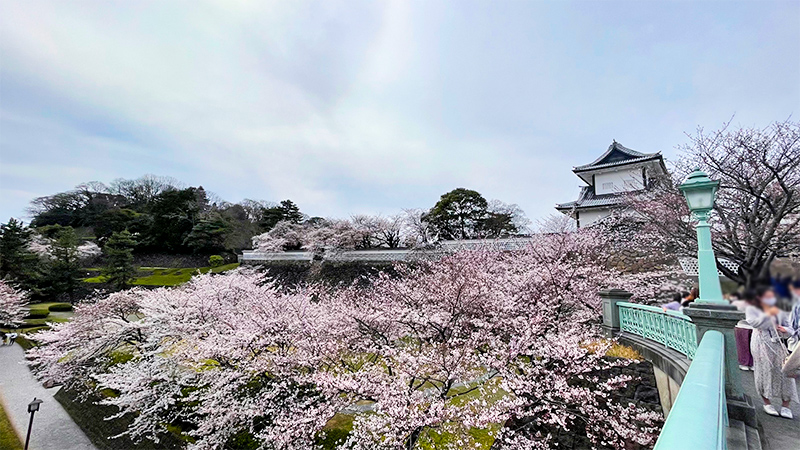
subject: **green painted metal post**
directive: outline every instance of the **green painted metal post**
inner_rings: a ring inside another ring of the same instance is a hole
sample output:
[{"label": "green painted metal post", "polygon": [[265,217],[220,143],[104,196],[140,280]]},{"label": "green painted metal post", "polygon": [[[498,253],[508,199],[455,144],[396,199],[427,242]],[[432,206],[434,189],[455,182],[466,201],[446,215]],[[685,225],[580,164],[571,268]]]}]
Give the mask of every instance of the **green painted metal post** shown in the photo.
[{"label": "green painted metal post", "polygon": [[604,334],[608,337],[612,337],[620,330],[620,320],[617,302],[627,302],[633,294],[624,290],[618,289],[611,289],[598,292],[602,302],[603,325],[602,327]]},{"label": "green painted metal post", "polygon": [[712,245],[710,225],[708,221],[709,215],[713,208],[716,193],[720,182],[712,180],[698,168],[688,176],[686,180],[679,187],[685,197],[690,210],[698,222],[696,227],[698,247],[698,273],[700,297],[697,301],[698,303],[727,304],[723,298]]},{"label": "green painted metal post", "polygon": [[740,374],[737,363],[737,352],[734,336],[734,328],[739,320],[744,319],[744,314],[723,299],[716,262],[712,244],[709,216],[713,209],[716,192],[720,182],[712,180],[698,168],[679,187],[685,197],[690,210],[698,222],[696,227],[698,247],[698,274],[700,298],[683,311],[690,317],[697,327],[698,344],[708,332],[717,331],[723,334],[725,358],[725,390],[727,395],[729,411],[732,417],[750,424],[754,423],[755,415],[752,403],[743,391]]},{"label": "green painted metal post", "polygon": [[710,226],[705,215],[696,214],[698,219],[697,230],[698,252],[698,273],[700,297],[697,302],[701,303],[724,304],[728,304],[723,298],[714,252],[712,246]]}]

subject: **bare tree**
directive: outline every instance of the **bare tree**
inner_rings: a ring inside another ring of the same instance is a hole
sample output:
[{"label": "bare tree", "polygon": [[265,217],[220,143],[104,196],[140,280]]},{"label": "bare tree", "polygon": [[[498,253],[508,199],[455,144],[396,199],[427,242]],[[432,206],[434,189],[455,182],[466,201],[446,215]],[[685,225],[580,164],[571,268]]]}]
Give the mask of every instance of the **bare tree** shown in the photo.
[{"label": "bare tree", "polygon": [[186,185],[171,177],[148,174],[134,180],[122,179],[113,180],[108,187],[108,192],[123,195],[135,204],[145,205],[151,203],[160,193],[170,190],[182,189]]},{"label": "bare tree", "polygon": [[721,183],[712,218],[714,249],[717,257],[727,259],[740,265],[737,273],[718,263],[719,270],[728,277],[750,288],[768,281],[770,263],[777,257],[797,254],[800,250],[800,123],[788,121],[775,123],[764,129],[745,128],[731,129],[728,124],[718,131],[706,133],[701,127],[681,149],[683,153],[673,166],[673,178],[662,180],[655,189],[644,195],[631,197],[630,206],[646,219],[644,223],[664,239],[674,252],[690,255],[696,253],[696,235],[689,217],[689,211],[677,187],[689,172],[699,167]]},{"label": "bare tree", "polygon": [[428,221],[424,220],[426,211],[422,209],[403,209],[404,245],[411,248],[422,247],[427,247],[432,245],[436,242],[438,238],[433,228]]},{"label": "bare tree", "polygon": [[378,225],[376,237],[380,245],[389,248],[396,248],[401,245],[403,236],[404,216],[400,214],[384,217],[378,217],[377,220]]}]

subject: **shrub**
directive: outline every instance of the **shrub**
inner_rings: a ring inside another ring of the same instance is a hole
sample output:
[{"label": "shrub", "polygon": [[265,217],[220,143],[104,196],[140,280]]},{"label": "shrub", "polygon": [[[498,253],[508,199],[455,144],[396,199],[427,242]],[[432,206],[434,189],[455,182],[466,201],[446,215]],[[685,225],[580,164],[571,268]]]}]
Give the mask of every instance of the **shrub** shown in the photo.
[{"label": "shrub", "polygon": [[73,307],[70,303],[55,303],[49,306],[49,311],[52,312],[65,312],[72,311]]},{"label": "shrub", "polygon": [[224,264],[224,259],[222,256],[218,255],[211,255],[209,258],[209,265],[212,267],[218,267]]},{"label": "shrub", "polygon": [[28,315],[24,318],[29,319],[46,318],[50,312],[47,307],[38,307],[32,306],[29,310]]},{"label": "shrub", "polygon": [[24,329],[22,333],[16,338],[15,342],[19,344],[23,349],[28,350],[39,345],[35,339],[32,339],[32,335],[39,331],[45,330],[49,330],[49,327],[45,326],[41,326],[39,327],[35,327]]},{"label": "shrub", "polygon": [[606,356],[641,361],[645,358],[635,349],[615,342],[611,346],[606,353]]}]

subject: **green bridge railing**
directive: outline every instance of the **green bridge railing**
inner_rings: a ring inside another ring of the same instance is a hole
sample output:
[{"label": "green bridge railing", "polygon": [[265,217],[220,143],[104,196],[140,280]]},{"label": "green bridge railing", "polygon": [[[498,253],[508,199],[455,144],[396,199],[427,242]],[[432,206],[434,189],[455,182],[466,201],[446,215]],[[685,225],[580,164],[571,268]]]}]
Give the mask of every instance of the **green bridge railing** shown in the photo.
[{"label": "green bridge railing", "polygon": [[655,450],[726,450],[728,420],[725,387],[725,342],[722,333],[712,330],[706,331],[698,346],[696,327],[689,316],[673,311],[665,311],[661,308],[625,302],[617,302],[620,331],[637,335],[671,348],[687,356],[692,361],[655,446]]},{"label": "green bridge railing", "polygon": [[725,361],[724,338],[721,332],[710,330],[705,333],[682,384],[675,402],[653,450],[674,450],[685,449],[708,450],[725,450],[727,446],[727,430],[728,424],[727,405],[725,393]]},{"label": "green bridge railing", "polygon": [[685,355],[690,359],[694,358],[698,347],[697,342],[696,327],[691,318],[681,313],[673,311],[664,311],[662,308],[625,302],[620,302],[616,304],[619,309],[619,326],[621,331],[635,334],[660,343]]}]

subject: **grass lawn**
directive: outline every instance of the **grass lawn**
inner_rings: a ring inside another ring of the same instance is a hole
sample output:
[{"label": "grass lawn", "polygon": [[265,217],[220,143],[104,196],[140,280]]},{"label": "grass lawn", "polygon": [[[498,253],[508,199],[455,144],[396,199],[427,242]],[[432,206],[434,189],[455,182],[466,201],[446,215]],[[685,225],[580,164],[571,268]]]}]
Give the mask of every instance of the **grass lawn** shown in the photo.
[{"label": "grass lawn", "polygon": [[[0,328],[0,330],[6,333],[13,332],[20,333],[17,342],[26,349],[30,348],[31,342],[26,338],[25,334],[31,334],[41,330],[49,329],[47,322],[61,323],[66,322],[74,315],[71,304],[62,302],[44,302],[30,304],[29,309],[32,315],[24,319],[24,322],[17,327],[11,328]],[[0,450],[4,450],[1,446]]]},{"label": "grass lawn", "polygon": [[22,450],[23,447],[10,422],[3,409],[2,405],[0,403],[0,449],[5,450]]},{"label": "grass lawn", "polygon": [[346,440],[349,434],[353,429],[354,415],[337,413],[326,425],[324,428],[324,437],[317,440],[324,450],[334,450]]},{"label": "grass lawn", "polygon": [[[187,268],[139,268],[143,272],[149,272],[149,274],[144,276],[138,277],[133,283],[134,285],[153,286],[174,286],[182,284],[190,280],[192,276],[198,273],[218,273],[237,268],[240,263],[232,263],[217,267]],[[93,283],[101,283],[105,281],[105,277],[101,275],[94,277],[83,279],[84,282]]]}]

